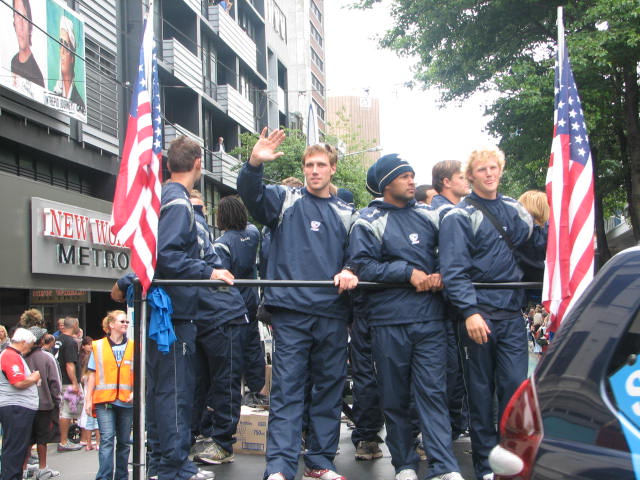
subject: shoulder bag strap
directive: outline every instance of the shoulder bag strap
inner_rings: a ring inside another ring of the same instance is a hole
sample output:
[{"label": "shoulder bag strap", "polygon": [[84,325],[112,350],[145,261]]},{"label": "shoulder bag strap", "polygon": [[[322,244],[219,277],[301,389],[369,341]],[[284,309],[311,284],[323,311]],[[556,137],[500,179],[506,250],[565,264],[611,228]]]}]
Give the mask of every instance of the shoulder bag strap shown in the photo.
[{"label": "shoulder bag strap", "polygon": [[466,202],[472,205],[481,211],[489,220],[495,228],[500,234],[503,239],[509,248],[513,251],[515,250],[515,247],[511,240],[510,236],[505,232],[504,228],[495,216],[479,202],[474,199],[466,197]]}]

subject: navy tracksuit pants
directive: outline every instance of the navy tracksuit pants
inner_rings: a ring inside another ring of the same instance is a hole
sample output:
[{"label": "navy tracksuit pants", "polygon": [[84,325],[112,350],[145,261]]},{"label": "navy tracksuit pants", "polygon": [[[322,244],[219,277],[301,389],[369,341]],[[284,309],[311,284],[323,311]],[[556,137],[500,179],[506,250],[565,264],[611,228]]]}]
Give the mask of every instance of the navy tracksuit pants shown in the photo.
[{"label": "navy tracksuit pants", "polygon": [[457,329],[458,317],[453,317],[446,320],[447,336],[447,390],[449,410],[452,432],[456,436],[464,432],[469,429],[469,415],[467,394],[462,371]]},{"label": "navy tracksuit pants", "polygon": [[252,392],[257,393],[264,387],[265,381],[265,364],[264,351],[260,337],[258,322],[254,315],[252,320],[247,324],[242,326],[242,333],[243,371],[246,386]]},{"label": "navy tracksuit pants", "polygon": [[354,445],[361,441],[381,441],[378,435],[384,424],[384,419],[382,411],[371,346],[371,335],[369,327],[365,318],[354,314],[354,319],[350,328],[350,339],[349,352],[353,384],[352,388],[353,400],[353,407],[352,411],[355,428],[352,432],[351,438]]},{"label": "navy tracksuit pants", "polygon": [[307,468],[335,470],[334,461],[339,442],[341,406],[346,374],[347,352],[347,319],[336,319],[283,309],[274,309],[272,313],[273,343],[273,364],[266,460],[265,478],[272,473],[280,472],[288,479],[295,478],[301,446],[302,420],[304,409],[305,386],[308,377],[311,381],[311,394],[309,408],[309,421],[304,458]]},{"label": "navy tracksuit pants", "polygon": [[527,333],[522,316],[515,313],[512,319],[493,320],[484,318],[491,332],[486,344],[478,344],[468,337],[464,322],[460,322],[460,337],[463,348],[463,367],[469,395],[471,437],[474,469],[478,480],[491,471],[488,461],[489,452],[499,441],[496,425],[493,404],[494,398],[497,393],[499,421],[510,398],[527,376],[528,364],[528,356]]},{"label": "navy tracksuit pants", "polygon": [[386,440],[396,472],[406,469],[418,470],[419,458],[415,451],[411,428],[410,400],[413,391],[416,412],[420,422],[424,446],[429,460],[427,478],[446,473],[460,470],[453,451],[446,390],[446,341],[446,328],[443,320],[430,320],[425,322],[372,327],[372,343],[387,430]]},{"label": "navy tracksuit pants", "polygon": [[196,334],[196,324],[192,321],[174,319],[173,323],[177,341],[172,344],[168,353],[164,354],[158,351],[157,346],[153,340],[148,340],[146,365],[147,373],[147,390],[146,394],[147,410],[147,437],[151,452],[149,456],[149,472],[158,474],[158,480],[186,480],[199,471],[195,464],[188,459],[191,442],[191,415],[194,390],[193,357],[195,352]]}]

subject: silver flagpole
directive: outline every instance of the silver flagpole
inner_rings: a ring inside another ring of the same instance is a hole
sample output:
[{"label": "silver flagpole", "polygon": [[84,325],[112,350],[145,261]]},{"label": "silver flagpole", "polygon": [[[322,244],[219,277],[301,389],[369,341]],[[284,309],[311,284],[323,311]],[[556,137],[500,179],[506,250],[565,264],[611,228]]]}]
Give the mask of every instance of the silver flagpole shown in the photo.
[{"label": "silver flagpole", "polygon": [[147,304],[146,297],[142,299],[142,288],[140,283],[137,279],[135,285],[134,318],[135,355],[134,360],[134,430],[133,453],[133,480],[144,480],[146,477],[146,437],[145,433],[146,417],[145,413],[146,407],[146,359]]}]

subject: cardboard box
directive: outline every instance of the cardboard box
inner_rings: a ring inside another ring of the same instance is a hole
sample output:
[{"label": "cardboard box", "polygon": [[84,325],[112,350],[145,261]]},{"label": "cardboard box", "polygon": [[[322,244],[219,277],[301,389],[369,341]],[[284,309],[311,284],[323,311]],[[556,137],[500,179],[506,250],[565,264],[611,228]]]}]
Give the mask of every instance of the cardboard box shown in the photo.
[{"label": "cardboard box", "polygon": [[268,416],[268,411],[260,409],[255,409],[245,406],[241,406],[241,413],[236,432],[236,442],[234,445],[234,453],[251,454],[263,455],[266,451]]},{"label": "cardboard box", "polygon": [[272,365],[266,365],[265,368],[265,380],[266,394],[270,396],[272,381]]}]

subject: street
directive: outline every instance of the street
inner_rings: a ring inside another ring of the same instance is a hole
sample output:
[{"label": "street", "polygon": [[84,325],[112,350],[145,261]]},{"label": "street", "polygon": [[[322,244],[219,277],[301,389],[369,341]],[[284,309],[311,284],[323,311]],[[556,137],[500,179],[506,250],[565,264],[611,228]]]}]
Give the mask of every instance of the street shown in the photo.
[{"label": "street", "polygon": [[[336,458],[336,465],[339,473],[346,476],[347,480],[392,480],[394,476],[394,470],[390,462],[390,455],[385,445],[380,445],[385,455],[381,458],[373,461],[354,461],[354,447],[350,440],[350,431],[343,422],[341,430],[340,453]],[[61,472],[63,480],[88,480],[94,478],[98,464],[98,454],[96,450],[88,452],[84,450],[74,452],[58,453],[55,445],[49,445],[48,462],[51,467]],[[215,471],[217,480],[262,480],[264,469],[264,457],[260,455],[249,455],[239,454],[235,456],[235,462],[218,466],[208,466],[204,468]],[[463,476],[468,480],[473,480],[469,438],[458,439],[454,444],[454,450],[460,464]],[[426,471],[426,462],[421,462],[419,477],[423,478]],[[302,476],[303,465],[301,461],[299,471],[295,480],[299,480]]]}]

